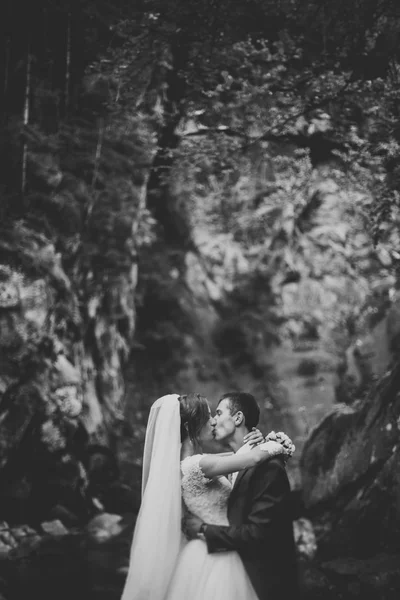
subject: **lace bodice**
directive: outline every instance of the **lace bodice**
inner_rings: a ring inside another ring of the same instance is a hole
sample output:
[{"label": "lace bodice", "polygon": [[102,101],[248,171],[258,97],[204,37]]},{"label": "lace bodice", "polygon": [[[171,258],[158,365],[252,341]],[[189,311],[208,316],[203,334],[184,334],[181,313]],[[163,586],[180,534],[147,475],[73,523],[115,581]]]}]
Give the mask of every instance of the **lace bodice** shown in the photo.
[{"label": "lace bodice", "polygon": [[231,489],[231,485],[226,477],[218,477],[213,479],[209,479],[204,476],[199,465],[202,455],[196,455],[185,458],[181,463],[182,478],[181,482],[183,499],[189,511],[208,523],[218,525],[228,525],[229,523],[227,516],[227,505],[229,496]]}]

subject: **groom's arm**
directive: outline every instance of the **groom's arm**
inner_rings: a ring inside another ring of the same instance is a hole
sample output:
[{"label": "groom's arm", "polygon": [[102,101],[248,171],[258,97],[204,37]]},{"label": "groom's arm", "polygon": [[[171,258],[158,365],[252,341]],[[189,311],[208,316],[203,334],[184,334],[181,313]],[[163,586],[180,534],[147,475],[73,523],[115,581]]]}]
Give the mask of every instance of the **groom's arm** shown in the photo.
[{"label": "groom's arm", "polygon": [[264,546],[266,542],[274,544],[272,523],[275,515],[281,508],[282,503],[290,492],[289,482],[283,465],[277,461],[262,463],[253,474],[253,483],[251,508],[246,524],[225,526],[207,525],[204,532],[209,553],[232,550],[248,553],[256,552]]}]

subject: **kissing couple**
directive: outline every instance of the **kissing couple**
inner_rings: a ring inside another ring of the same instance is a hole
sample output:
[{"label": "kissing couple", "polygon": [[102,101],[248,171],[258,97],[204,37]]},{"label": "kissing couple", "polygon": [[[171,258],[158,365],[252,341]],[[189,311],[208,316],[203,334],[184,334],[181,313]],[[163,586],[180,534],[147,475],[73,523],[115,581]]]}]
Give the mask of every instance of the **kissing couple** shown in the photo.
[{"label": "kissing couple", "polygon": [[229,392],[220,397],[214,417],[206,398],[198,394],[178,395],[172,394],[161,397],[151,407],[144,445],[141,506],[137,519],[131,548],[129,569],[121,600],[276,600],[287,597],[294,600],[298,597],[295,548],[290,505],[290,487],[285,465],[295,448],[286,434],[273,432],[265,439],[257,427],[261,410],[253,395],[243,392]]}]

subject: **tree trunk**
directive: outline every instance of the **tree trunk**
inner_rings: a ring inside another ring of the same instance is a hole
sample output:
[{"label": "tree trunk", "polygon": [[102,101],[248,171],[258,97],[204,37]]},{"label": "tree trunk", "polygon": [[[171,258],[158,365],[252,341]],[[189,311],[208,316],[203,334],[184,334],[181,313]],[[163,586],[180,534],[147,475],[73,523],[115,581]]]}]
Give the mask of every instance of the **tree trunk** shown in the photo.
[{"label": "tree trunk", "polygon": [[148,184],[148,197],[147,204],[153,215],[161,226],[167,243],[184,248],[191,248],[193,244],[191,237],[191,231],[185,214],[181,208],[177,209],[174,204],[175,198],[170,194],[169,183],[169,177],[174,161],[174,151],[178,147],[180,139],[175,131],[182,117],[182,102],[185,96],[186,85],[180,74],[184,69],[188,52],[188,47],[184,40],[179,39],[171,48],[171,61],[170,68],[165,79],[164,95],[162,99],[164,110],[164,122],[159,136],[158,151],[154,161]]},{"label": "tree trunk", "polygon": [[95,187],[98,175],[98,170],[101,157],[102,147],[104,132],[104,119],[100,118],[98,133],[98,141],[97,141],[95,157],[93,175],[91,184],[93,189]]},{"label": "tree trunk", "polygon": [[[30,52],[30,45],[29,43],[27,53],[27,57],[26,76],[25,87],[24,108],[23,117],[24,133],[26,133],[26,129],[29,123],[30,109],[31,78],[31,64],[32,58]],[[26,134],[24,137],[22,160],[21,192],[24,194],[26,187],[27,163],[28,150],[28,146],[26,138]]]},{"label": "tree trunk", "polygon": [[65,96],[65,115],[68,116],[70,95],[70,82],[71,60],[71,12],[69,9],[68,14],[67,26],[66,49],[66,60],[65,83],[65,88],[64,92]]}]

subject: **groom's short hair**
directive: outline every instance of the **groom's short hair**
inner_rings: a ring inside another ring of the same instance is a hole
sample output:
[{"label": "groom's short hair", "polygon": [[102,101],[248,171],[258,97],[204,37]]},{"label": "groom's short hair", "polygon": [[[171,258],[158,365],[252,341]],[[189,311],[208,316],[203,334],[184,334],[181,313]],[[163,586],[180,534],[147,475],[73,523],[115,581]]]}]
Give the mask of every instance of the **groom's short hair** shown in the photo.
[{"label": "groom's short hair", "polygon": [[232,415],[239,411],[240,411],[244,414],[246,428],[250,430],[258,425],[260,414],[260,408],[255,398],[252,394],[244,392],[227,392],[220,398],[219,402],[225,399],[229,399],[230,411]]}]

